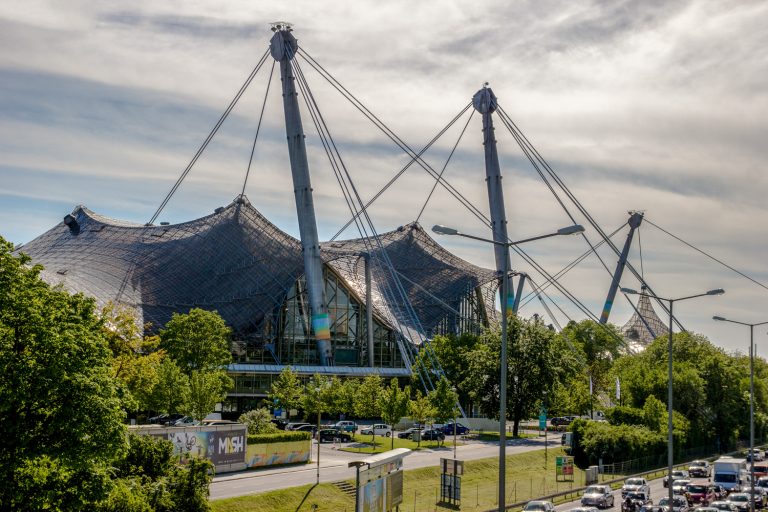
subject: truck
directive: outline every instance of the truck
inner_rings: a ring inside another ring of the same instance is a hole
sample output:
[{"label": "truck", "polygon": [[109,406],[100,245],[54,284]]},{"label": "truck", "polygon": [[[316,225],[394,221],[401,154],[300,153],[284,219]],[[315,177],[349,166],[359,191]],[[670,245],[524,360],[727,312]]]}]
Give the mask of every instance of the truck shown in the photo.
[{"label": "truck", "polygon": [[713,462],[713,483],[721,485],[725,489],[730,492],[739,492],[742,485],[746,483],[748,479],[747,467],[746,460],[727,457],[722,457]]}]

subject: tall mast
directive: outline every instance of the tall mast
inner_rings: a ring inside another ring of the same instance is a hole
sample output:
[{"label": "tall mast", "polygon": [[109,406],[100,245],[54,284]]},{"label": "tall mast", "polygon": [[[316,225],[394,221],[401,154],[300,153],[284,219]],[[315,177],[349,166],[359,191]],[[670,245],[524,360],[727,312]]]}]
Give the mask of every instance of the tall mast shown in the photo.
[{"label": "tall mast", "polygon": [[502,304],[506,303],[506,311],[516,312],[511,276],[505,275],[505,269],[511,269],[508,241],[507,227],[501,174],[497,150],[492,117],[493,112],[497,109],[497,101],[493,91],[486,85],[473,96],[473,106],[482,116],[486,178],[491,218],[491,226],[493,235],[495,259],[496,267],[501,279],[506,279],[505,286],[501,286],[499,290],[506,290],[506,297],[500,297]]},{"label": "tall mast", "polygon": [[303,130],[291,62],[298,48],[297,41],[291,32],[292,28],[291,24],[280,22],[272,23],[273,36],[270,43],[271,55],[280,65],[286,133],[295,197],[306,279],[312,318],[312,329],[316,339],[319,365],[328,366],[333,365],[332,348],[330,337],[330,325],[323,276],[323,272],[314,206]]},{"label": "tall mast", "polygon": [[628,222],[630,229],[618,262],[609,290],[599,322],[603,324],[607,323],[626,263],[635,230],[639,227],[643,219],[643,212],[632,212]]}]

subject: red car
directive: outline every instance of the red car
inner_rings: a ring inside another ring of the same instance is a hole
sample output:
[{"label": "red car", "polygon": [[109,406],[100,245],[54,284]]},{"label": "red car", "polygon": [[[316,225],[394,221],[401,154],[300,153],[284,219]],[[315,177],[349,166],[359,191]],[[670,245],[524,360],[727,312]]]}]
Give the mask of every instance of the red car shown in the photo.
[{"label": "red car", "polygon": [[712,487],[705,483],[691,483],[686,486],[685,495],[690,505],[700,505],[707,506],[718,499]]}]

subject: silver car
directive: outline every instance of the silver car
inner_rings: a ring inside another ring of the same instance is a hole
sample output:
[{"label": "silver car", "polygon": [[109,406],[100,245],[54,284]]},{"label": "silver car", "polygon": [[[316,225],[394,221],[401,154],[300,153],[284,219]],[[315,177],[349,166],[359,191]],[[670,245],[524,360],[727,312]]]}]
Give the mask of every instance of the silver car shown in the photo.
[{"label": "silver car", "polygon": [[600,508],[610,508],[614,506],[615,499],[612,493],[610,486],[606,485],[594,485],[587,487],[581,499],[581,506],[594,506]]}]

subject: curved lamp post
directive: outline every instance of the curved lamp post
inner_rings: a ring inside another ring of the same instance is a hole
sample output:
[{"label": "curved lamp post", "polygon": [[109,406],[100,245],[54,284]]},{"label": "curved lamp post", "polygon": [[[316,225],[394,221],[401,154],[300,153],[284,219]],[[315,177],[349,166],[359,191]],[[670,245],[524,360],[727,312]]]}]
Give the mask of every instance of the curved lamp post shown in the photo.
[{"label": "curved lamp post", "polygon": [[[757,326],[768,324],[768,321],[757,323],[747,323],[728,319],[718,316],[713,316],[713,320],[733,323],[750,327],[750,342],[749,346],[750,364],[750,484],[753,488],[755,481],[754,468],[754,456],[753,452],[754,448],[754,327]],[[753,494],[750,503],[750,508],[751,512],[755,511],[754,498]]]},{"label": "curved lamp post", "polygon": [[[502,311],[501,338],[500,400],[499,441],[499,463],[498,496],[499,511],[506,510],[505,502],[506,498],[505,485],[506,429],[507,363],[507,302],[506,277],[510,270],[508,266],[508,258],[503,258],[504,266],[501,276],[501,307]],[[580,225],[574,225],[562,228],[553,233],[528,238],[516,241],[500,242],[490,239],[462,233],[456,229],[436,224],[431,230],[437,234],[459,236],[492,244],[509,247],[532,241],[556,236],[577,234],[584,231],[584,227]]]},{"label": "curved lamp post", "polygon": [[665,298],[638,292],[636,290],[628,288],[621,288],[621,291],[627,294],[640,295],[654,298],[669,302],[669,328],[668,351],[668,472],[669,506],[673,509],[674,497],[672,484],[673,480],[672,476],[673,466],[673,388],[672,384],[673,378],[672,354],[673,342],[673,303],[681,301],[711,295],[721,295],[725,293],[723,289],[715,289],[699,294],[678,298]]}]

